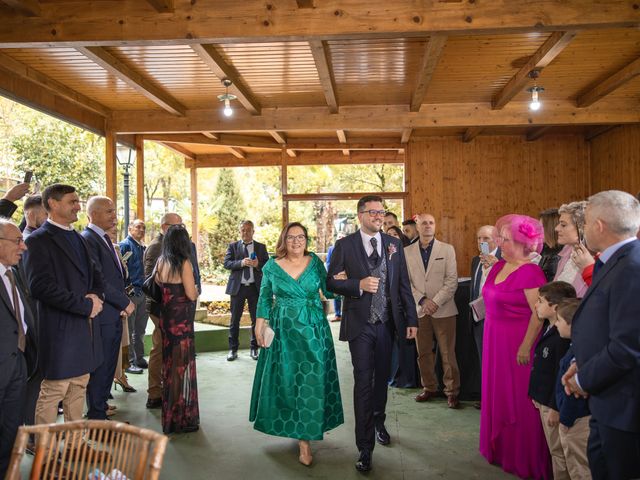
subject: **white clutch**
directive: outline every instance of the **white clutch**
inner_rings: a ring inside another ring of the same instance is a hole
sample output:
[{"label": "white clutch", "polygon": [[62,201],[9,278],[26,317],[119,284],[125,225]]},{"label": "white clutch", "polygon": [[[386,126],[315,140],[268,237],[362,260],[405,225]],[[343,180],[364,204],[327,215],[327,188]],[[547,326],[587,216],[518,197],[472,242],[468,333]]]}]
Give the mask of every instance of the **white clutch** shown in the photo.
[{"label": "white clutch", "polygon": [[264,342],[264,344],[266,348],[270,347],[273,341],[275,334],[274,330],[268,325],[266,323],[263,329],[262,334]]}]

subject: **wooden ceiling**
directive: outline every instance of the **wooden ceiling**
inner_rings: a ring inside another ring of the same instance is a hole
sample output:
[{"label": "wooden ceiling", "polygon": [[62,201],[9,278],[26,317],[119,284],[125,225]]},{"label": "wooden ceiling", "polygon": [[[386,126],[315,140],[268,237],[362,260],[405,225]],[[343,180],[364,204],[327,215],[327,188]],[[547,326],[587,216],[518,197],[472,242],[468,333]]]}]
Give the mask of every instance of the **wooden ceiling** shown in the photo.
[{"label": "wooden ceiling", "polygon": [[[346,163],[370,157],[376,162],[396,158],[411,137],[447,135],[471,142],[477,135],[524,135],[532,141],[548,133],[584,134],[588,139],[615,125],[640,122],[640,8],[637,1],[611,0],[537,0],[435,0],[420,2],[409,0],[65,0],[0,0],[0,93],[97,132],[116,132],[125,143],[133,133],[168,145],[188,157],[190,166],[275,162],[284,154],[302,164],[331,157]],[[540,72],[536,84],[544,87],[542,110],[533,113],[528,109],[531,70]],[[224,93],[221,78],[232,79],[234,116],[226,118],[217,96]]]}]

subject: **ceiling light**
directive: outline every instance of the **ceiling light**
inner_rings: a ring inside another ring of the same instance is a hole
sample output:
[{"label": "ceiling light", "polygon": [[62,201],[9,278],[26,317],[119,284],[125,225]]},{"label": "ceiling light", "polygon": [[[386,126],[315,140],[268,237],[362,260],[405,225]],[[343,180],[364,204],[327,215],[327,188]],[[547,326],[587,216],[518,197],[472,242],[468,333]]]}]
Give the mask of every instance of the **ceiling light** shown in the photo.
[{"label": "ceiling light", "polygon": [[541,103],[539,99],[539,94],[545,90],[542,86],[537,86],[535,82],[539,75],[539,70],[532,70],[528,76],[534,80],[534,86],[526,90],[531,93],[531,101],[529,105],[530,110],[534,111],[538,111],[541,107]]},{"label": "ceiling light", "polygon": [[218,100],[224,103],[224,108],[223,112],[226,117],[231,117],[233,114],[233,110],[231,107],[230,101],[237,98],[234,94],[229,94],[228,89],[232,84],[231,80],[226,78],[222,80],[222,83],[225,87],[225,94],[217,96]]}]

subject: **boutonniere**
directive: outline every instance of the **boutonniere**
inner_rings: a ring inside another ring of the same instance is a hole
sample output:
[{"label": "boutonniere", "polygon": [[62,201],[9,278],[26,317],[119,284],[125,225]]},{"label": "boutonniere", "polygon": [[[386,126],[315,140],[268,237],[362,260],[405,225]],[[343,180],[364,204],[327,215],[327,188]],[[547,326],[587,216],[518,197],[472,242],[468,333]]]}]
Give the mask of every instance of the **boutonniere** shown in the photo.
[{"label": "boutonniere", "polygon": [[394,255],[397,251],[396,245],[392,243],[388,245],[387,249],[388,253],[388,257],[389,261],[392,259],[393,253]]}]

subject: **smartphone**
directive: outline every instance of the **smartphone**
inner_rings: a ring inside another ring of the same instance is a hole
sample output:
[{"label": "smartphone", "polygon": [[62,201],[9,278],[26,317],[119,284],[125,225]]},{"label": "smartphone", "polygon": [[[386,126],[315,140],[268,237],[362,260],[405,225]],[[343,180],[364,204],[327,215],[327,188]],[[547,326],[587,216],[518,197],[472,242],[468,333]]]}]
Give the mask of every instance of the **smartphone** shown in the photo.
[{"label": "smartphone", "polygon": [[480,244],[480,248],[481,254],[486,255],[487,255],[490,253],[489,246],[488,242],[481,242]]},{"label": "smartphone", "polygon": [[256,253],[254,252],[253,251],[250,255],[250,259],[253,260],[257,259],[256,258]]},{"label": "smartphone", "polygon": [[31,171],[26,171],[24,177],[23,183],[30,183],[31,181],[33,176],[33,172]]},{"label": "smartphone", "polygon": [[579,228],[578,227],[578,231],[579,243],[580,245],[584,245],[585,243],[584,238],[584,234],[583,229]]}]

